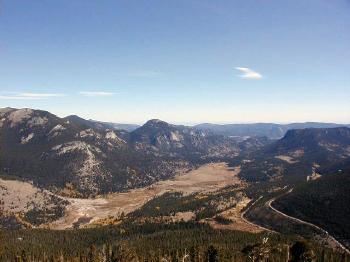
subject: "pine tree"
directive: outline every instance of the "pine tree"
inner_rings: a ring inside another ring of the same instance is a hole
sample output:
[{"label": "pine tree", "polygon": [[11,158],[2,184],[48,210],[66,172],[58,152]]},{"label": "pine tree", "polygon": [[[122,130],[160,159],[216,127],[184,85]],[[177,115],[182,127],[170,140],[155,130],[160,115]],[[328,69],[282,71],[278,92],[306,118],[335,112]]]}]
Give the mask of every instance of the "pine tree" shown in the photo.
[{"label": "pine tree", "polygon": [[210,245],[206,252],[206,261],[209,262],[217,262],[218,260],[218,252],[216,248],[215,250],[215,247],[211,245]]}]

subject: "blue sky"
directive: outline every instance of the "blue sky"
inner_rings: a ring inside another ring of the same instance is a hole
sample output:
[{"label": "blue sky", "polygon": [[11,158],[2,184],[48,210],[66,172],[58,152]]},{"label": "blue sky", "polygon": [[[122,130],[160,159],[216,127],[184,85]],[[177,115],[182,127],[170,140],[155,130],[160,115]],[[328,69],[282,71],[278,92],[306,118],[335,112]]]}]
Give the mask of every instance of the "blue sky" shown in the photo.
[{"label": "blue sky", "polygon": [[0,106],[27,107],[48,110],[60,116],[76,114],[86,118],[129,123],[142,123],[151,118],[158,118],[174,123],[193,124],[203,122],[228,123],[257,122],[284,122],[311,121],[350,122],[350,0],[344,0],[265,0],[218,1],[204,0],[121,0],[73,0],[1,0],[0,5]]}]

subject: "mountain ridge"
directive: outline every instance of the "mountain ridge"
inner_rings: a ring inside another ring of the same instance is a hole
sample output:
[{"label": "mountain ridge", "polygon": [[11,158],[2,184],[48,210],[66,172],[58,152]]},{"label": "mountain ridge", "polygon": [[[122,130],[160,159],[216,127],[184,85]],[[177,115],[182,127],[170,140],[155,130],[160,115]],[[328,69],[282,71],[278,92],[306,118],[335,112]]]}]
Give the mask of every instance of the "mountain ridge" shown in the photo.
[{"label": "mountain ridge", "polygon": [[206,136],[203,132],[188,127],[172,125],[162,121],[151,120],[141,127],[132,132],[112,129],[106,126],[75,116],[60,118],[46,111],[25,108],[21,109],[6,108],[0,110],[0,171],[8,175],[34,181],[35,185],[47,187],[56,192],[63,193],[71,190],[74,195],[88,196],[129,189],[150,184],[161,179],[172,177],[181,170],[191,168],[199,161],[203,162],[205,158],[226,156],[236,154],[239,148],[235,141],[218,136]]},{"label": "mountain ridge", "polygon": [[271,139],[277,139],[281,138],[285,135],[288,130],[294,129],[317,128],[347,127],[350,127],[350,124],[322,123],[324,122],[306,122],[302,123],[291,123],[287,124],[265,123],[239,124],[223,124],[223,125],[207,123],[203,124],[199,124],[193,127],[203,130],[209,130],[215,133],[230,136],[265,136]]},{"label": "mountain ridge", "polygon": [[303,168],[300,176],[310,175],[313,168],[325,168],[333,162],[339,162],[350,155],[349,127],[337,127],[325,129],[310,128],[287,131],[283,138],[274,142],[266,138],[252,137],[236,138],[218,134],[214,132],[181,125],[173,125],[158,119],[151,119],[142,126],[130,132],[111,128],[76,116],[61,118],[46,111],[29,109],[2,108],[0,112],[0,166],[2,172],[27,179],[32,179],[39,185],[58,191],[73,187],[77,194],[94,195],[114,191],[118,191],[146,185],[162,179],[171,177],[181,170],[189,168],[201,163],[226,159],[243,159],[241,176],[250,181],[253,172],[255,177],[270,179],[285,174],[290,174]]},{"label": "mountain ridge", "polygon": [[257,150],[252,153],[241,156],[245,160],[242,166],[241,176],[251,181],[277,181],[285,179],[292,183],[307,179],[307,177],[317,174],[321,170],[325,170],[330,168],[337,163],[344,165],[343,163],[347,163],[346,159],[350,159],[350,128],[346,127],[334,127],[332,128],[313,128],[289,130],[284,137],[269,144]]}]

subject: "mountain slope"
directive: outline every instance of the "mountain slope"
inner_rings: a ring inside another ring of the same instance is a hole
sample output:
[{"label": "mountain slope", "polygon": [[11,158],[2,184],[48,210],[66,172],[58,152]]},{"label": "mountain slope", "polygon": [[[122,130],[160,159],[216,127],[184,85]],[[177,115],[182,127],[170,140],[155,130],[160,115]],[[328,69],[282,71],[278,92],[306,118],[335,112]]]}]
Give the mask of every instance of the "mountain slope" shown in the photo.
[{"label": "mountain slope", "polygon": [[62,193],[67,192],[74,195],[93,195],[113,191],[117,191],[149,184],[164,177],[172,177],[178,169],[188,168],[187,162],[174,159],[161,159],[135,150],[116,131],[108,129],[97,129],[89,128],[84,121],[82,122],[63,119],[44,111],[28,109],[7,109],[0,110],[0,168],[3,173],[32,181],[37,185]]},{"label": "mountain slope", "polygon": [[141,127],[130,133],[130,141],[137,150],[147,150],[156,154],[157,155],[162,155],[175,156],[185,158],[203,158],[236,156],[239,151],[238,145],[236,141],[232,139],[219,135],[214,135],[209,132],[203,131],[188,127],[172,125],[160,120],[154,119],[149,121]]},{"label": "mountain slope", "polygon": [[300,154],[309,154],[316,161],[327,161],[327,159],[322,159],[322,157],[329,157],[333,155],[337,157],[347,157],[350,153],[350,128],[342,127],[336,128],[317,129],[315,128],[303,129],[289,130],[283,138],[270,145],[265,148],[264,153],[269,154],[269,153],[278,154],[286,154],[292,156],[296,151],[300,151]]},{"label": "mountain slope", "polygon": [[[109,125],[91,121],[75,116],[60,118],[48,112],[39,110],[5,108],[0,110],[0,172],[6,175],[34,182],[36,186],[47,188],[60,194],[72,196],[88,196],[117,191],[148,185],[158,180],[171,177],[180,171],[185,170],[200,162],[236,156],[244,146],[233,139],[222,136],[215,135],[184,126],[175,126],[159,120],[152,120],[130,133],[126,131],[110,129]],[[259,142],[249,143],[249,147],[261,146]]]},{"label": "mountain slope", "polygon": [[287,214],[318,225],[328,231],[333,235],[349,244],[350,244],[350,229],[349,225],[350,217],[350,207],[349,209],[350,197],[349,191],[350,183],[350,172],[347,171],[342,173],[325,175],[321,178],[315,181],[308,182],[296,187],[291,193],[286,195],[275,201],[274,206]]},{"label": "mountain slope", "polygon": [[64,209],[68,202],[46,190],[40,189],[27,182],[12,180],[4,180],[0,178],[0,189],[1,193],[0,198],[0,228],[4,228],[11,229],[25,227],[31,227],[31,225],[38,225],[44,223],[51,222],[61,217],[64,213]]},{"label": "mountain slope", "polygon": [[307,176],[316,175],[321,170],[337,163],[341,163],[346,159],[350,157],[350,129],[345,127],[317,129],[316,128],[293,130],[288,131],[283,138],[272,143],[253,153],[242,156],[245,160],[242,166],[241,176],[252,181],[261,181],[286,179],[290,182],[295,182],[299,180],[306,180]]}]

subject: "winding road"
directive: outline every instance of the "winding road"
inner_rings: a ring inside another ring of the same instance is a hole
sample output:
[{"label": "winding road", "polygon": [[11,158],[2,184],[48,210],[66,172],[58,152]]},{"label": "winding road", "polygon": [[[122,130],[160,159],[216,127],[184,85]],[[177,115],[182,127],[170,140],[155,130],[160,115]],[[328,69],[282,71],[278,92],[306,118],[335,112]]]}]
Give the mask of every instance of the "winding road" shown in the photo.
[{"label": "winding road", "polygon": [[251,226],[255,226],[261,229],[269,232],[278,233],[278,232],[272,230],[259,225],[251,222],[247,220],[244,216],[263,196],[261,196],[253,202],[250,206],[241,213],[241,219],[248,224],[253,225]]},{"label": "winding road", "polygon": [[292,192],[293,190],[293,188],[291,189],[285,193],[277,197],[271,199],[265,203],[270,209],[286,218],[290,219],[299,223],[307,225],[317,229],[322,232],[334,243],[340,248],[348,254],[350,254],[350,251],[342,244],[332,236],[327,231],[312,223],[293,217],[282,212],[273,207],[272,204],[276,199],[286,195]]}]

